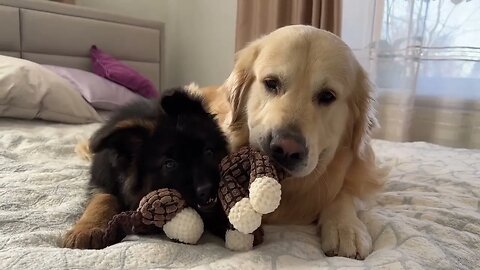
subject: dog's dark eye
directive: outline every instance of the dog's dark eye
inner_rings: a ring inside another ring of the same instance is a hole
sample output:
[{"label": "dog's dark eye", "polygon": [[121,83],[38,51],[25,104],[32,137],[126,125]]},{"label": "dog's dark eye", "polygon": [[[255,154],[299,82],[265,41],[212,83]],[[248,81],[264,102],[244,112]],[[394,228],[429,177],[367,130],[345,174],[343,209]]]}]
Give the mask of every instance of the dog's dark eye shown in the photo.
[{"label": "dog's dark eye", "polygon": [[277,94],[279,92],[280,88],[280,83],[278,79],[274,77],[269,77],[265,79],[264,80],[263,82],[267,91],[273,93],[273,94]]},{"label": "dog's dark eye", "polygon": [[205,149],[204,153],[205,157],[209,158],[213,157],[213,153],[214,154],[212,149],[210,148],[206,148],[208,149]]},{"label": "dog's dark eye", "polygon": [[320,90],[322,91],[316,96],[316,101],[321,105],[328,105],[332,103],[336,100],[336,96],[334,91],[330,89],[327,88],[327,89]]},{"label": "dog's dark eye", "polygon": [[173,170],[177,168],[178,164],[175,160],[169,159],[168,159],[164,161],[163,165],[162,165],[164,169],[169,170]]}]

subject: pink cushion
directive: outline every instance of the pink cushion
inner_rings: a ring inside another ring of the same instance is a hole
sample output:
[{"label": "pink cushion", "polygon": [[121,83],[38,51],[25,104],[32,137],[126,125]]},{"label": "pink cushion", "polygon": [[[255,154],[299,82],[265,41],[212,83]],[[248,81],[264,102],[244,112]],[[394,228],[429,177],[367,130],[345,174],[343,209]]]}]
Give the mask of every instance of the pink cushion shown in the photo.
[{"label": "pink cushion", "polygon": [[142,96],[134,93],[123,86],[115,83],[90,72],[77,69],[50,65],[42,65],[45,67],[71,83],[74,87],[94,108],[104,110],[113,110],[119,107],[143,98]]},{"label": "pink cushion", "polygon": [[132,91],[137,93],[147,98],[153,98],[158,96],[158,92],[152,82],[139,73],[115,58],[99,49],[94,44],[90,50],[90,55],[92,62],[92,71],[96,74],[100,76],[124,86]]}]

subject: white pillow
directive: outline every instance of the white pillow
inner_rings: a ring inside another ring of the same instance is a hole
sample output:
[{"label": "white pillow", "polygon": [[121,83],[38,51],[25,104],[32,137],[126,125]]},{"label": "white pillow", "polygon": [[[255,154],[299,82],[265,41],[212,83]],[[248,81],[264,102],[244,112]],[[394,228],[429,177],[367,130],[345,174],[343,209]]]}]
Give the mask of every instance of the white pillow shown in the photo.
[{"label": "white pillow", "polygon": [[101,118],[92,106],[91,107],[73,87],[70,83],[53,72],[33,62],[22,59],[4,56],[0,56],[0,117],[9,117],[27,119],[39,118],[40,119],[65,123],[81,123],[100,122]]}]

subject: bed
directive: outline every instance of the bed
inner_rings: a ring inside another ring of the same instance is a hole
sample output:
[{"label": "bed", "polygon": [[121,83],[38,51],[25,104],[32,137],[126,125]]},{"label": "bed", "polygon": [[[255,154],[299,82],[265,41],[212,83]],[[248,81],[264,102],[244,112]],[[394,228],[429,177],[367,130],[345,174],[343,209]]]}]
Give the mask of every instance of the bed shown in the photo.
[{"label": "bed", "polygon": [[[171,242],[160,236],[130,236],[120,243],[102,250],[73,250],[58,247],[61,236],[81,214],[86,198],[85,188],[89,177],[88,163],[75,155],[74,147],[78,140],[87,137],[99,127],[99,123],[76,125],[43,121],[0,118],[0,269],[269,269],[480,269],[480,150],[450,148],[421,142],[399,143],[375,140],[374,147],[381,163],[392,167],[385,190],[359,215],[366,224],[374,240],[374,252],[363,261],[337,257],[326,257],[321,250],[314,226],[266,226],[265,243],[249,252],[232,252],[224,248],[221,240],[206,234],[198,245],[192,246]],[[62,65],[88,70],[87,49],[93,43],[99,44],[150,78],[157,86],[161,86],[163,24],[134,19],[71,6],[24,0],[0,0],[0,54],[24,58],[41,63]],[[54,35],[59,32],[70,35]]]}]

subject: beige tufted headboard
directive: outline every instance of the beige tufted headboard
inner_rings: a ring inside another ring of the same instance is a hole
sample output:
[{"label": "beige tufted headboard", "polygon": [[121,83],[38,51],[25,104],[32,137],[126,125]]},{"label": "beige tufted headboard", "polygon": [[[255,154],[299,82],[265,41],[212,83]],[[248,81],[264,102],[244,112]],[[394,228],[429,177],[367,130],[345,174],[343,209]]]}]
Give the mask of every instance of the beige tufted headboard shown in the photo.
[{"label": "beige tufted headboard", "polygon": [[0,54],[22,58],[42,64],[58,65],[86,70],[90,70],[89,48],[94,44],[106,52],[121,60],[153,81],[159,90],[161,88],[163,49],[163,23],[159,22],[130,18],[81,7],[44,1],[22,0],[0,0]]}]

